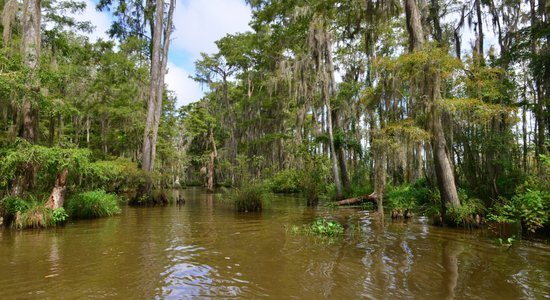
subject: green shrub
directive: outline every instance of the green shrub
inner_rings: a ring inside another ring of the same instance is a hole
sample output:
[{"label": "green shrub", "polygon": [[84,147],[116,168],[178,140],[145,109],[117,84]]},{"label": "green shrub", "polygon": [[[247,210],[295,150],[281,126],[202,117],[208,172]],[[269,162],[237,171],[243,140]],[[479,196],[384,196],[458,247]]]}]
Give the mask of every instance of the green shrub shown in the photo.
[{"label": "green shrub", "polygon": [[26,228],[45,228],[54,226],[65,221],[68,216],[63,207],[55,210],[46,207],[45,204],[33,198],[27,201],[21,198],[9,196],[4,198],[0,202],[1,209],[7,223],[11,223],[15,227],[19,229]]},{"label": "green shrub", "polygon": [[528,231],[533,233],[538,229],[543,227],[549,221],[550,201],[550,193],[537,190],[527,190],[525,193],[513,196],[509,204],[504,207],[508,215],[512,216],[514,219],[519,221]]},{"label": "green shrub", "polygon": [[296,193],[300,191],[300,175],[298,171],[292,169],[288,169],[277,173],[267,180],[267,183],[272,192],[277,193]]},{"label": "green shrub", "polygon": [[327,157],[317,155],[309,154],[306,158],[306,165],[304,169],[301,173],[301,186],[300,188],[307,200],[308,205],[316,205],[318,202],[321,196],[327,193],[328,184],[330,176],[330,162]]},{"label": "green shrub", "polygon": [[268,194],[267,189],[263,185],[256,183],[251,184],[240,188],[236,188],[232,190],[228,193],[227,198],[235,204],[235,209],[239,212],[246,212],[261,211],[263,207],[263,202],[268,201]]},{"label": "green shrub", "polygon": [[68,215],[63,207],[56,208],[58,209],[53,210],[52,215],[53,222],[57,224],[60,223],[65,222],[69,215]]},{"label": "green shrub", "polygon": [[51,189],[51,185],[60,171],[64,169],[69,169],[70,173],[81,173],[89,163],[91,153],[88,149],[73,148],[47,147],[30,143],[22,139],[17,139],[15,143],[10,147],[0,151],[0,175],[0,188],[6,188],[16,177],[24,175],[29,166],[36,168],[36,187],[45,190]]},{"label": "green shrub", "polygon": [[32,202],[29,206],[25,211],[20,211],[16,213],[15,222],[15,227],[19,229],[26,228],[31,228],[35,229],[40,228],[45,228],[55,226],[56,224],[53,217],[53,211],[49,208],[45,207],[45,205],[41,203],[36,202]]},{"label": "green shrub", "polygon": [[29,204],[24,200],[18,197],[8,196],[0,200],[0,216],[4,216],[5,220],[9,221],[13,220],[18,212],[24,212],[29,208]]},{"label": "green shrub", "polygon": [[136,163],[124,158],[118,158],[115,160],[105,160],[89,163],[86,167],[85,172],[86,186],[92,189],[97,186],[106,187],[110,191],[117,191],[127,189],[135,189],[139,184],[144,182],[144,173],[138,168]]},{"label": "green shrub", "polygon": [[320,218],[315,220],[309,227],[309,232],[315,235],[323,236],[327,236],[331,237],[341,235],[344,233],[344,227],[339,223],[335,221],[331,221],[323,218]]},{"label": "green shrub", "polygon": [[121,212],[118,202],[118,198],[116,195],[107,193],[102,190],[96,190],[87,192],[80,193],[70,198],[67,204],[67,210],[72,217],[85,219],[90,218],[97,218],[111,216]]},{"label": "green shrub", "polygon": [[473,224],[478,224],[480,221],[479,217],[485,214],[485,207],[483,203],[478,199],[474,198],[467,198],[464,192],[460,192],[461,206],[457,208],[449,208],[447,212],[447,219],[451,221],[455,224],[460,225],[469,226]]},{"label": "green shrub", "polygon": [[415,196],[415,192],[414,188],[410,185],[400,185],[402,186],[393,187],[388,190],[386,194],[387,199],[385,202],[386,206],[392,211],[399,210],[412,210],[417,208],[417,199]]},{"label": "green shrub", "polygon": [[550,192],[548,192],[548,183],[543,182],[532,176],[516,189],[516,194],[509,201],[503,199],[493,207],[488,216],[489,220],[500,224],[511,223],[520,224],[522,228],[532,233],[549,224],[550,206]]}]

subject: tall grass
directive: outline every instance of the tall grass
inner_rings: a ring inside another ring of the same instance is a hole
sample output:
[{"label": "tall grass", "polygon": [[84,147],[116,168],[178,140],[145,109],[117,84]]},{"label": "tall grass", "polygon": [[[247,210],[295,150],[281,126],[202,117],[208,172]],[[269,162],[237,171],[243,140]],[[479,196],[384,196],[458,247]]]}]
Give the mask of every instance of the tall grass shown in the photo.
[{"label": "tall grass", "polygon": [[44,202],[31,198],[27,200],[17,197],[9,196],[0,200],[0,216],[4,216],[6,224],[10,224],[17,229],[30,228],[34,229],[52,227],[64,223],[64,222],[68,216],[62,207],[54,210],[45,206]]},{"label": "tall grass", "polygon": [[116,195],[107,193],[103,190],[97,190],[80,193],[70,198],[67,204],[67,208],[69,215],[75,218],[85,219],[106,217],[118,214],[121,212],[118,202],[118,198]]},{"label": "tall grass", "polygon": [[257,212],[261,211],[264,205],[264,202],[268,200],[268,193],[267,189],[262,185],[257,183],[253,183],[243,187],[234,189],[227,194],[227,198],[234,203],[235,209],[239,212]]},{"label": "tall grass", "polygon": [[15,218],[15,224],[16,228],[34,228],[32,229],[52,227],[55,226],[55,221],[53,217],[53,212],[50,208],[46,208],[44,204],[34,202],[29,205],[29,208],[22,212],[18,211]]}]

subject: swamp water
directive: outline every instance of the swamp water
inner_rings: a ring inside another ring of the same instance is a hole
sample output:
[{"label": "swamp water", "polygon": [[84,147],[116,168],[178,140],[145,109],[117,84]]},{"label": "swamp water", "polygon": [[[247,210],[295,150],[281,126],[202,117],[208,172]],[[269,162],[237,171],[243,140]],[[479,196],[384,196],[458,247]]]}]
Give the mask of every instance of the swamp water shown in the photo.
[{"label": "swamp water", "polygon": [[[406,223],[387,220],[383,225],[369,217],[369,212],[352,209],[306,208],[304,199],[276,196],[262,214],[237,214],[228,205],[197,188],[182,191],[186,204],[181,206],[138,208],[124,207],[121,215],[111,218],[71,222],[62,228],[38,231],[15,231],[7,229],[0,231],[0,299],[25,298],[121,298],[128,299],[173,298],[224,298],[327,299],[550,299],[550,245],[523,241],[515,242],[510,249],[496,245],[494,237],[489,237],[482,231],[468,231],[430,226],[427,220],[420,218]],[[346,237],[328,241],[292,231],[293,226],[308,224],[317,217],[331,217],[346,225]]]}]

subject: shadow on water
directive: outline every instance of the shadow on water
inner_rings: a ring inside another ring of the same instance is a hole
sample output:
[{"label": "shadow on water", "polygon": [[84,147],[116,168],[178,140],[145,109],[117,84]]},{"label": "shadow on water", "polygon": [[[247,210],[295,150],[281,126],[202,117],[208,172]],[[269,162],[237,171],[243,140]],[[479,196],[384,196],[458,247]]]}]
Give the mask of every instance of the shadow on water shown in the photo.
[{"label": "shadow on water", "polygon": [[[430,226],[424,217],[407,222],[394,222],[373,217],[370,212],[351,209],[310,208],[305,205],[305,200],[289,196],[276,196],[269,207],[260,213],[235,213],[231,206],[214,195],[204,193],[200,188],[177,191],[176,197],[184,197],[185,204],[141,208],[125,207],[121,215],[113,218],[72,222],[61,228],[39,231],[19,231],[5,230],[0,232],[0,267],[7,276],[0,276],[2,298],[31,297],[56,298],[114,297],[119,298],[253,298],[259,297],[313,299],[327,298],[336,299],[469,299],[473,298],[490,299],[550,298],[550,248],[544,244],[520,241],[509,249],[498,246],[479,231],[470,232]],[[286,228],[308,224],[318,217],[326,217],[340,221],[346,228],[346,235],[329,243],[304,234],[293,234]]]}]

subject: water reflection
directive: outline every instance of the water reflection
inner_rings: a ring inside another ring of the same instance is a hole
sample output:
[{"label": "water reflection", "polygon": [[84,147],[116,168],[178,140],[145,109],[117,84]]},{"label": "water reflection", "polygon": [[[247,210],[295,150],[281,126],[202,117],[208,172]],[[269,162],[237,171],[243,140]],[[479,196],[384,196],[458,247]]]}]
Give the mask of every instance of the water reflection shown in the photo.
[{"label": "water reflection", "polygon": [[457,286],[459,275],[458,257],[463,251],[463,246],[453,241],[445,240],[442,244],[442,264],[444,268],[443,278],[445,289],[444,299],[455,299],[455,290]]},{"label": "water reflection", "polygon": [[[272,205],[260,214],[237,214],[214,196],[191,190],[182,191],[186,205],[148,208],[125,208],[119,217],[70,223],[65,228],[36,232],[30,231],[18,232],[7,230],[0,232],[0,268],[7,276],[0,276],[0,289],[3,298],[22,298],[34,296],[45,298],[80,298],[95,297],[179,299],[183,298],[230,297],[245,298],[269,297],[279,299],[359,299],[467,299],[474,298],[491,299],[550,298],[550,251],[546,245],[518,242],[509,251],[496,246],[492,240],[472,232],[429,226],[427,220],[421,218],[409,223],[384,221],[372,218],[369,213],[350,209],[308,208],[301,199],[277,196]],[[308,235],[293,234],[284,227],[306,225],[319,216],[330,216],[345,224],[347,236],[327,244]]]}]

